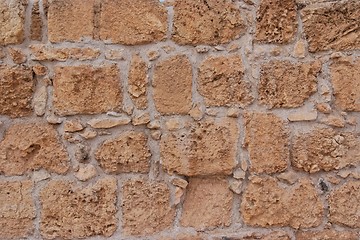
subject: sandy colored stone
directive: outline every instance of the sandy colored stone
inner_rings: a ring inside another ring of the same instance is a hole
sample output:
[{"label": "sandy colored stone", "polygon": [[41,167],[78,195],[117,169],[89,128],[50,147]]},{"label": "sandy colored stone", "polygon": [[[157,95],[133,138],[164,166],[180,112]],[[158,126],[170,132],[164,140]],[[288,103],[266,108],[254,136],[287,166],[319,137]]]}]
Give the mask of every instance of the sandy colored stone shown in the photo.
[{"label": "sandy colored stone", "polygon": [[150,121],[147,125],[147,128],[152,129],[159,129],[161,126],[161,124],[159,120],[152,120],[154,121]]},{"label": "sandy colored stone", "polygon": [[189,112],[189,114],[194,120],[198,120],[198,121],[202,119],[204,115],[204,111],[201,105],[199,104],[194,104],[192,108]]},{"label": "sandy colored stone", "polygon": [[192,121],[188,123],[186,128],[177,131],[164,133],[161,138],[160,145],[160,153],[162,164],[165,170],[170,173],[177,173],[181,175],[191,176],[206,175],[230,175],[236,164],[236,155],[239,130],[238,131],[236,120],[232,118],[222,118],[216,120],[212,118],[207,118],[198,122]]},{"label": "sandy colored stone", "polygon": [[173,131],[183,128],[183,123],[179,118],[175,117],[173,118],[169,118],[171,119],[166,120],[165,125],[166,129],[170,131]]},{"label": "sandy colored stone", "polygon": [[121,134],[116,138],[107,140],[97,149],[95,154],[95,158],[99,161],[100,165],[105,172],[110,173],[127,173],[132,172],[145,173],[149,172],[150,166],[150,158],[151,154],[149,148],[147,144],[147,136],[141,132],[129,131]]},{"label": "sandy colored stone", "polygon": [[[360,83],[358,77],[360,74],[360,58],[352,62],[338,60],[333,62],[330,67],[331,75],[331,79],[334,90],[335,99],[335,103],[337,107],[344,111],[356,111],[360,112]],[[359,35],[358,39],[360,39],[360,35]],[[358,33],[360,34],[360,29]],[[360,41],[359,46],[360,48]]]},{"label": "sandy colored stone", "polygon": [[0,172],[7,176],[14,175],[21,175],[31,170],[37,170],[42,168],[52,173],[63,174],[69,169],[69,158],[64,146],[60,143],[58,135],[56,131],[52,126],[41,122],[37,123],[18,123],[10,126],[5,133],[4,139],[0,143]]},{"label": "sandy colored stone", "polygon": [[278,181],[271,177],[252,177],[243,195],[240,210],[244,220],[245,224],[261,227],[278,226],[286,227],[287,226],[298,229],[320,226],[323,218],[323,204],[310,180],[301,178],[297,184],[290,186],[283,187],[279,185]]},{"label": "sandy colored stone", "polygon": [[150,61],[153,61],[159,58],[161,55],[160,51],[156,50],[151,50],[147,52],[147,56]]},{"label": "sandy colored stone", "polygon": [[288,61],[272,61],[262,65],[260,81],[258,89],[259,93],[259,100],[261,104],[264,104],[272,108],[292,108],[302,106],[307,99],[314,93],[317,91],[317,76],[321,69],[321,62],[318,61],[309,63],[302,63],[294,64]]},{"label": "sandy colored stone", "polygon": [[321,120],[320,122],[325,124],[329,126],[340,128],[346,127],[345,126],[346,122],[343,116],[335,115],[329,115],[322,119]]},{"label": "sandy colored stone", "polygon": [[21,44],[24,40],[25,37],[24,34],[25,25],[24,27],[25,17],[25,9],[27,5],[28,1],[24,0],[4,0],[0,2],[0,13],[1,11],[0,20],[0,33],[1,31],[0,40],[0,45],[17,44]]},{"label": "sandy colored stone", "polygon": [[123,199],[122,200],[122,206],[123,230],[125,235],[141,235],[152,234],[169,228],[173,223],[175,216],[175,209],[171,208],[170,203],[170,192],[169,188],[165,183],[161,182],[140,180],[139,178],[135,180],[129,180],[123,185],[122,192]]},{"label": "sandy colored stone", "polygon": [[80,165],[78,171],[74,174],[76,178],[80,180],[81,181],[86,181],[96,176],[97,174],[96,168],[93,165],[89,164],[87,165]]},{"label": "sandy colored stone", "polygon": [[15,64],[21,64],[26,62],[27,61],[27,57],[23,51],[19,48],[8,48],[8,51],[10,56],[12,60]]},{"label": "sandy colored stone", "polygon": [[147,75],[148,68],[146,63],[140,56],[136,55],[134,55],[131,61],[131,63],[128,78],[128,91],[133,102],[137,109],[146,109],[147,107],[147,93],[148,77],[148,73]]},{"label": "sandy colored stone", "polygon": [[331,113],[332,110],[330,105],[327,103],[318,103],[316,106],[317,110],[322,113],[327,114]]},{"label": "sandy colored stone", "polygon": [[281,119],[275,115],[270,113],[261,113],[255,112],[251,113],[249,112],[244,114],[245,122],[245,135],[244,146],[248,149],[250,157],[250,171],[254,173],[272,173],[284,171],[287,167],[289,156],[289,134],[287,124]]},{"label": "sandy colored stone", "polygon": [[309,51],[314,52],[330,50],[335,50],[339,51],[360,49],[360,11],[357,10],[360,8],[360,2],[356,0],[345,1],[310,5],[304,8],[301,12],[301,16],[303,23],[304,32],[309,44]]},{"label": "sandy colored stone", "polygon": [[140,113],[134,116],[132,120],[132,124],[135,126],[141,125],[145,125],[149,123],[151,119],[150,118],[150,114],[147,112],[143,112],[141,113]]},{"label": "sandy colored stone", "polygon": [[331,192],[329,199],[329,210],[330,214],[329,221],[334,224],[338,224],[353,228],[360,228],[360,181],[356,180],[357,181],[350,181],[346,183],[337,189]]},{"label": "sandy colored stone", "polygon": [[31,103],[34,91],[35,80],[34,80],[32,72],[30,68],[21,66],[16,66],[12,67],[5,65],[0,65],[0,115],[8,115],[13,118],[16,117],[21,117],[30,115],[32,111]]},{"label": "sandy colored stone", "polygon": [[165,40],[167,32],[167,12],[164,6],[158,0],[139,0],[135,1],[131,0],[101,0],[100,27],[100,39],[110,41],[113,43],[128,45],[134,45],[145,44]]},{"label": "sandy colored stone", "polygon": [[41,41],[42,39],[42,22],[39,4],[39,0],[35,0],[33,4],[31,16],[31,20],[30,35],[31,40]]},{"label": "sandy colored stone", "polygon": [[55,67],[54,90],[53,105],[56,113],[60,115],[87,114],[96,114],[119,109],[122,101],[122,97],[119,68],[115,65],[109,65],[101,67],[93,67],[89,65],[81,65],[77,66]]},{"label": "sandy colored stone", "polygon": [[292,122],[301,121],[313,121],[317,119],[317,111],[313,110],[309,111],[303,111],[299,110],[299,111],[291,113],[288,116],[288,120]]},{"label": "sandy colored stone", "polygon": [[31,53],[31,59],[39,61],[65,61],[69,59],[78,60],[82,61],[95,59],[101,55],[100,49],[88,47],[80,48],[60,48],[54,47],[50,45],[38,44],[34,44],[29,46]]},{"label": "sandy colored stone", "polygon": [[[289,240],[291,239],[287,232],[281,231],[275,231],[268,233],[264,234],[260,233],[255,233],[257,232],[252,233],[244,234],[245,235],[240,237],[239,235],[244,235],[242,234],[232,234],[227,236],[226,239],[231,240]],[[223,238],[215,238],[212,240],[223,240]]]},{"label": "sandy colored stone", "polygon": [[277,179],[284,181],[289,184],[293,184],[297,182],[300,176],[298,176],[297,172],[291,171],[287,171],[282,173],[277,176]]},{"label": "sandy colored stone", "polygon": [[160,113],[165,114],[187,114],[192,106],[192,69],[191,64],[188,58],[184,55],[176,55],[165,60],[159,63],[155,67],[153,81],[152,83],[153,87],[153,96],[156,108]]},{"label": "sandy colored stone", "polygon": [[204,98],[206,106],[215,106],[238,105],[243,107],[250,104],[253,100],[253,97],[251,93],[251,84],[245,80],[244,74],[245,70],[240,55],[231,55],[229,56],[211,57],[202,62],[199,68],[198,85],[198,91]]},{"label": "sandy colored stone", "polygon": [[0,239],[24,239],[30,235],[34,232],[34,228],[35,210],[34,203],[32,197],[32,191],[33,185],[31,181],[5,181],[1,180],[0,183]]},{"label": "sandy colored stone", "polygon": [[217,227],[229,226],[231,223],[231,213],[233,201],[233,195],[228,186],[227,180],[219,178],[191,178],[188,185],[183,207],[183,211],[181,217],[180,224],[185,227],[193,227],[198,230],[202,230]]},{"label": "sandy colored stone", "polygon": [[256,20],[256,32],[255,36],[256,40],[260,42],[271,43],[288,43],[293,39],[297,32],[297,9],[296,5],[295,0],[261,0],[260,6],[257,11]]},{"label": "sandy colored stone", "polygon": [[53,0],[49,2],[48,17],[48,37],[50,42],[63,42],[61,41],[79,42],[83,37],[87,37],[92,38],[93,34],[94,26],[94,6],[95,0],[89,0],[85,1],[81,0]]},{"label": "sandy colored stone", "polygon": [[55,180],[51,181],[41,190],[40,195],[41,208],[40,232],[43,237],[49,239],[59,238],[64,239],[84,238],[96,235],[102,235],[109,238],[117,229],[117,219],[116,215],[117,211],[116,203],[117,199],[117,184],[116,179],[108,177],[99,180],[91,186],[81,187],[72,182],[63,180]]},{"label": "sandy colored stone", "polygon": [[105,58],[109,60],[125,60],[125,58],[124,49],[110,49],[105,52]]},{"label": "sandy colored stone", "polygon": [[95,118],[87,122],[87,124],[96,129],[107,129],[112,128],[118,126],[127,125],[132,120],[128,117],[126,116],[123,116],[119,117],[113,117],[99,118]]},{"label": "sandy colored stone", "polygon": [[301,39],[295,43],[293,51],[293,55],[298,58],[304,58],[306,54],[306,44],[304,40]]},{"label": "sandy colored stone", "polygon": [[171,181],[172,184],[178,187],[185,189],[188,185],[188,181],[184,179],[180,178],[176,177],[178,178],[173,178]]},{"label": "sandy colored stone", "polygon": [[333,229],[324,229],[326,230],[316,231],[308,231],[300,232],[296,233],[296,239],[299,240],[358,240],[360,236],[357,233],[348,231],[337,231]]},{"label": "sandy colored stone", "polygon": [[47,99],[48,97],[47,90],[46,86],[42,86],[35,92],[33,100],[34,111],[37,116],[42,116],[45,114]]},{"label": "sandy colored stone", "polygon": [[229,42],[241,36],[247,30],[239,8],[232,1],[228,0],[221,1],[213,0],[202,1],[200,0],[176,0],[174,6],[173,40],[177,43],[183,45],[189,44],[190,45],[197,45],[202,44],[215,45]]},{"label": "sandy colored stone", "polygon": [[81,120],[76,118],[76,119],[69,120],[64,123],[64,131],[67,132],[77,132],[83,130],[85,128],[81,121]]},{"label": "sandy colored stone", "polygon": [[331,128],[323,127],[319,127],[307,133],[300,133],[295,136],[293,141],[292,158],[292,165],[303,170],[311,173],[321,171],[319,170],[329,171],[343,168],[350,165],[356,166],[360,161],[360,139],[354,134],[350,132],[337,131]]}]

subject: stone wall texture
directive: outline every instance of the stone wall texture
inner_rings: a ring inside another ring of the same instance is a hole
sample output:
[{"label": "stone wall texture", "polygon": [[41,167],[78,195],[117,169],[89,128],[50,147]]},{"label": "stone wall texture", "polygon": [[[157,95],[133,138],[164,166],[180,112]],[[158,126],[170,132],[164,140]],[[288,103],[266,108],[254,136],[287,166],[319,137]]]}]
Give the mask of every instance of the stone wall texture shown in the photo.
[{"label": "stone wall texture", "polygon": [[16,239],[165,240],[360,240],[360,0],[0,0],[0,240]]}]

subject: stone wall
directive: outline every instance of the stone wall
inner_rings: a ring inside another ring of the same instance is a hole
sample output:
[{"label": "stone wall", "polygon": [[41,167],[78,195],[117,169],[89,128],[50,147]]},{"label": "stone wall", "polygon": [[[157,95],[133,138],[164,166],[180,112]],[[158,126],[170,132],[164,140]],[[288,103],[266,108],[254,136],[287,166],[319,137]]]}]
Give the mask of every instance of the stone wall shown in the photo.
[{"label": "stone wall", "polygon": [[71,239],[228,240],[359,240],[360,225],[360,0],[35,0],[0,0],[0,239]]}]

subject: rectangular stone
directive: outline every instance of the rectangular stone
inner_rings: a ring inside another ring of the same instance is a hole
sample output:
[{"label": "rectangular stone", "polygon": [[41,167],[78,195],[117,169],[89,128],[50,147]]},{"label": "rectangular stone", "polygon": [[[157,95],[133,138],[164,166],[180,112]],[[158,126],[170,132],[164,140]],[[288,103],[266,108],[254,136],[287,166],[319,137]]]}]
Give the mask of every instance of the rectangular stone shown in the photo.
[{"label": "rectangular stone", "polygon": [[27,67],[21,66],[16,66],[12,67],[5,65],[0,65],[0,114],[5,115],[12,117],[21,117],[30,115],[32,112],[32,108],[31,103],[33,96],[35,85],[35,80],[31,69]]},{"label": "rectangular stone", "polygon": [[66,180],[52,180],[41,190],[40,195],[41,208],[40,231],[42,236],[47,239],[61,238],[62,239],[71,239],[84,238],[97,235],[101,235],[109,238],[116,230],[118,221],[116,216],[117,210],[116,204],[117,198],[117,181],[113,178],[107,177],[99,180],[92,185],[85,187],[81,187],[74,183]]},{"label": "rectangular stone", "polygon": [[236,161],[238,137],[239,132],[235,118],[225,118],[217,119],[209,118],[198,122],[193,121],[186,123],[187,127],[184,129],[179,129],[173,132],[169,132],[163,133],[160,143],[160,151],[162,164],[165,170],[171,173],[175,173],[188,176],[211,175],[230,175],[233,169],[236,165]]},{"label": "rectangular stone", "polygon": [[357,0],[347,0],[345,1],[339,1],[331,2],[309,5],[301,11],[301,16],[303,23],[304,32],[309,44],[309,51],[314,52],[330,50],[335,50],[340,51],[360,49],[360,2]]},{"label": "rectangular stone", "polygon": [[95,0],[53,0],[49,1],[48,16],[48,37],[51,42],[60,42],[64,41],[77,42],[81,41],[81,39],[85,37],[92,38],[94,29],[94,6]]},{"label": "rectangular stone", "polygon": [[31,181],[0,181],[0,239],[24,239],[33,233],[34,229],[35,209],[34,202],[32,198],[33,184]]},{"label": "rectangular stone", "polygon": [[24,27],[25,17],[25,10],[29,0],[2,0],[0,3],[0,14],[1,12],[0,19],[0,45],[17,44],[21,44],[24,40],[25,37],[24,34],[25,25]]},{"label": "rectangular stone", "polygon": [[55,67],[54,90],[53,104],[56,113],[60,115],[87,114],[93,114],[104,113],[110,111],[120,111],[122,100],[122,96],[120,80],[120,73],[117,65],[110,65],[99,67],[94,67],[90,65],[82,65],[78,66]]},{"label": "rectangular stone", "polygon": [[135,1],[131,0],[101,0],[100,27],[100,39],[106,41],[111,41],[109,42],[130,45],[134,45],[145,44],[164,40],[166,38],[167,30],[167,12],[163,4],[162,4],[157,0],[139,0]]}]

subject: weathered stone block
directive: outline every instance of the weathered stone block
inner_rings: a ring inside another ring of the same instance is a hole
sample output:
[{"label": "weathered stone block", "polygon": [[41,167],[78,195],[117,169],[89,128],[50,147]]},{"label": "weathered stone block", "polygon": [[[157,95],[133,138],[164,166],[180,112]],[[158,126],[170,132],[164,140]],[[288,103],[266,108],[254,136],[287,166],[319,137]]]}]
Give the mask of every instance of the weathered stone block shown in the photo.
[{"label": "weathered stone block", "polygon": [[34,229],[35,209],[33,200],[31,194],[33,185],[31,181],[0,181],[0,239],[22,239],[27,237],[33,233]]},{"label": "weathered stone block", "polygon": [[42,168],[48,171],[60,174],[64,174],[69,168],[69,157],[64,147],[60,142],[57,132],[52,126],[45,123],[18,123],[9,127],[9,128],[5,133],[4,139],[0,143],[0,171],[6,175],[21,175],[31,170],[37,170]]},{"label": "weathered stone block", "polygon": [[305,35],[309,43],[309,51],[314,52],[330,50],[335,50],[339,51],[360,49],[360,2],[356,0],[344,1],[310,5],[304,8],[301,12]]},{"label": "weathered stone block", "polygon": [[244,67],[240,55],[232,55],[230,56],[211,57],[202,62],[199,68],[198,87],[199,92],[204,98],[206,106],[210,106],[239,105],[243,107],[250,104],[254,98],[251,94],[251,84],[245,80],[244,73]]},{"label": "weathered stone block", "polygon": [[180,222],[182,226],[189,227],[193,227],[199,230],[202,230],[210,228],[229,226],[231,223],[231,212],[233,201],[233,193],[229,190],[227,179],[215,178],[191,178],[187,190]]},{"label": "weathered stone block", "polygon": [[146,63],[140,56],[136,55],[134,55],[131,62],[128,78],[128,91],[130,95],[130,97],[138,109],[146,109],[147,107],[147,99],[148,71],[148,67]]},{"label": "weathered stone block", "polygon": [[1,11],[0,20],[0,33],[1,31],[0,40],[0,45],[17,44],[21,44],[24,40],[25,37],[24,34],[25,25],[24,27],[25,9],[28,2],[27,0],[4,0],[0,2],[0,13]]},{"label": "weathered stone block", "polygon": [[137,179],[139,180],[129,180],[123,185],[122,194],[123,197],[122,202],[123,226],[124,232],[127,235],[143,235],[156,233],[170,227],[173,223],[175,215],[175,210],[170,205],[170,192],[169,188],[165,183],[148,181]]},{"label": "weathered stone block", "polygon": [[161,62],[155,66],[154,75],[152,84],[154,93],[153,92],[153,97],[155,102],[155,106],[158,111],[163,114],[187,114],[191,110],[192,102],[192,68],[189,59],[184,55],[176,55],[178,56],[171,57]]},{"label": "weathered stone block", "polygon": [[302,179],[296,184],[291,186],[283,187],[272,177],[252,177],[243,195],[240,210],[245,223],[252,226],[264,227],[275,226],[287,226],[298,229],[314,227],[318,226],[321,224],[324,212],[322,203],[314,187],[308,179]]},{"label": "weathered stone block", "polygon": [[353,228],[360,228],[360,214],[359,216],[360,208],[360,181],[349,181],[331,193],[329,199],[329,210],[330,214],[329,221],[334,224],[338,224],[347,226]]},{"label": "weathered stone block", "polygon": [[100,67],[94,67],[87,65],[83,65],[79,66],[55,67],[54,90],[54,96],[53,103],[56,113],[60,115],[87,114],[94,114],[103,113],[108,111],[119,110],[122,102],[122,97],[119,68],[116,65],[112,65]]},{"label": "weathered stone block", "polygon": [[132,172],[145,173],[149,172],[150,166],[150,158],[151,154],[147,142],[147,136],[141,132],[137,132],[132,131],[123,133],[116,138],[107,140],[98,148],[95,154],[96,159],[99,161],[101,167],[108,173],[127,173]]},{"label": "weathered stone block", "polygon": [[333,229],[325,229],[327,230],[316,231],[312,231],[298,232],[296,235],[296,239],[299,240],[349,240],[358,240],[360,235],[354,232],[346,231],[337,231]]},{"label": "weathered stone block", "polygon": [[296,5],[295,0],[261,0],[256,19],[257,21],[256,28],[256,32],[255,36],[257,41],[268,43],[287,43],[291,41],[295,36],[297,32],[297,9]]},{"label": "weathered stone block", "polygon": [[245,131],[246,131],[244,143],[249,152],[251,165],[250,167],[250,171],[256,173],[267,173],[269,174],[286,170],[289,159],[289,132],[287,128],[287,124],[285,122],[275,115],[270,113],[255,113],[247,113],[244,115],[245,121]]},{"label": "weathered stone block", "polygon": [[174,29],[173,36],[173,40],[179,44],[185,45],[186,44],[192,45],[205,44],[214,45],[229,42],[239,37],[245,32],[246,28],[244,20],[242,19],[242,15],[239,9],[232,1],[228,0],[221,1],[213,0],[202,1],[200,0],[176,0],[174,6],[174,21],[173,25]]},{"label": "weathered stone block", "polygon": [[360,138],[350,132],[338,132],[331,128],[323,128],[318,128],[308,133],[301,133],[296,135],[294,139],[292,153],[292,164],[296,167],[311,173],[320,171],[321,170],[329,171],[343,168],[350,165],[357,165],[360,161]]},{"label": "weathered stone block", "polygon": [[239,132],[235,118],[224,118],[219,120],[211,119],[206,119],[199,122],[189,122],[187,128],[171,132],[164,133],[160,142],[160,151],[162,163],[165,170],[171,173],[175,172],[182,175],[192,176],[203,175],[227,175],[231,174],[232,170],[236,165],[236,160],[238,137]]},{"label": "weathered stone block", "polygon": [[293,63],[286,61],[272,61],[262,65],[260,81],[258,89],[259,93],[259,100],[261,104],[265,104],[272,108],[292,108],[301,106],[311,95],[317,91],[317,75],[320,71],[321,67],[321,63],[318,61],[310,63],[293,64]]},{"label": "weathered stone block", "polygon": [[0,114],[7,115],[11,117],[21,117],[30,115],[32,111],[31,103],[34,91],[35,85],[35,81],[33,77],[33,74],[30,68],[21,66],[12,67],[4,65],[0,65]]},{"label": "weathered stone block", "polygon": [[[356,111],[360,112],[360,86],[358,78],[360,74],[360,58],[352,62],[348,61],[343,61],[340,59],[333,62],[330,67],[332,86],[333,84],[335,99],[335,103],[341,110],[346,111]],[[360,34],[359,37],[360,40]]]},{"label": "weathered stone block", "polygon": [[117,193],[117,186],[116,179],[112,178],[105,178],[98,180],[94,185],[82,188],[69,181],[57,180],[50,181],[40,193],[41,208],[40,231],[42,236],[47,239],[61,238],[65,239],[84,238],[96,235],[102,235],[106,237],[110,237],[114,233],[117,228],[117,219],[116,215],[117,209],[116,205]]},{"label": "weathered stone block", "polygon": [[165,40],[167,33],[167,12],[164,6],[158,0],[139,0],[135,1],[131,0],[103,0],[101,3],[100,26],[100,40],[108,40],[114,43],[129,45],[134,45],[145,44]]},{"label": "weathered stone block", "polygon": [[82,38],[87,37],[93,38],[94,24],[94,6],[95,0],[89,0],[85,1],[81,0],[54,0],[49,2],[48,17],[48,37],[51,42],[60,42],[64,41],[77,42],[81,41]]}]

